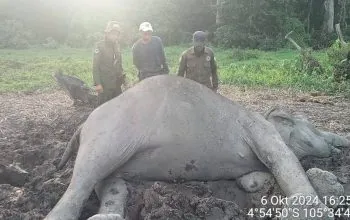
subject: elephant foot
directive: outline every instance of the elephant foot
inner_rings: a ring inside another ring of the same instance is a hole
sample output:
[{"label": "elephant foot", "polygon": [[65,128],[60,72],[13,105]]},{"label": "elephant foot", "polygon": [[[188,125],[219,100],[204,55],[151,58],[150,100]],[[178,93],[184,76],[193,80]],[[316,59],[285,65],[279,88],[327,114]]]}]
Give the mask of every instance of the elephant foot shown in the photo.
[{"label": "elephant foot", "polygon": [[122,216],[118,214],[98,214],[93,216],[89,218],[87,219],[89,220],[124,220],[126,219],[122,218]]},{"label": "elephant foot", "polygon": [[[96,219],[123,219],[125,214],[125,210],[127,198],[128,193],[127,188],[125,181],[112,175],[104,180],[95,186],[95,191],[99,199],[101,204],[98,212],[100,215]],[[114,213],[120,213],[117,215]],[[118,218],[115,216],[119,216]]]},{"label": "elephant foot", "polygon": [[322,170],[317,168],[313,168],[309,170],[306,173],[312,185],[316,191],[320,199],[324,202],[331,208],[337,208],[340,203],[341,203],[340,198],[345,197],[344,187],[340,183],[335,175],[327,171]]}]

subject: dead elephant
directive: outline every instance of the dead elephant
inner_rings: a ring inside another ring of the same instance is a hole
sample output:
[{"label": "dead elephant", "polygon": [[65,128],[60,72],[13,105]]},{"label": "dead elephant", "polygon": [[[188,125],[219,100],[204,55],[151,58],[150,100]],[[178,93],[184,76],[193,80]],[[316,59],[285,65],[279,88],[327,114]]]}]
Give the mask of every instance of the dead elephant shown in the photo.
[{"label": "dead elephant", "polygon": [[251,112],[240,105],[191,80],[170,76],[155,76],[141,82],[118,97],[102,105],[93,111],[81,128],[75,133],[62,160],[60,167],[64,165],[74,148],[79,148],[70,185],[63,196],[46,218],[48,220],[74,220],[78,218],[84,202],[97,184],[97,193],[102,201],[114,201],[107,207],[102,207],[99,214],[90,219],[123,219],[127,192],[124,181],[135,179],[155,181],[172,181],[176,179],[191,181],[238,180],[243,184],[253,182],[257,184],[245,186],[246,190],[255,190],[265,182],[263,173],[271,173],[287,197],[297,194],[316,196],[315,192],[299,162],[300,158],[309,155],[321,157],[328,157],[334,152],[340,151],[335,147],[349,146],[348,140],[335,134],[319,131],[305,120],[294,117],[277,110],[268,111],[265,119],[261,114]]}]

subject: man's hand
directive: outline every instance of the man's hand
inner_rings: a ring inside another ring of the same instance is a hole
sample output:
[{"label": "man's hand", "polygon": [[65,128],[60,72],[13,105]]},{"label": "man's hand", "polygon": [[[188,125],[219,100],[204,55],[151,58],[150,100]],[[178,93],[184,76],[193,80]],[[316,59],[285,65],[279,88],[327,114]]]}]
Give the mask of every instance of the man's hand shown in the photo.
[{"label": "man's hand", "polygon": [[95,89],[98,94],[103,93],[103,88],[101,84],[98,85],[97,86],[96,84]]}]

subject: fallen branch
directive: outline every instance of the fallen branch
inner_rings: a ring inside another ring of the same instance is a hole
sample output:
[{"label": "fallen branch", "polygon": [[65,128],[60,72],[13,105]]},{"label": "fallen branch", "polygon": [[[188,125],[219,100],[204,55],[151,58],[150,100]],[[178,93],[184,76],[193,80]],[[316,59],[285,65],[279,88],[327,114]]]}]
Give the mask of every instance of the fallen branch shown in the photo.
[{"label": "fallen branch", "polygon": [[292,38],[291,35],[294,32],[292,31],[285,36],[285,39],[289,40],[297,49],[300,53],[302,61],[302,70],[310,74],[316,71],[318,74],[323,73],[323,69],[319,62],[313,57],[311,53],[312,51],[311,49],[303,48],[296,43]]},{"label": "fallen branch", "polygon": [[289,36],[294,32],[292,31],[288,33],[285,37],[285,39],[289,40],[297,49],[297,50],[301,52],[302,50],[302,48]]}]

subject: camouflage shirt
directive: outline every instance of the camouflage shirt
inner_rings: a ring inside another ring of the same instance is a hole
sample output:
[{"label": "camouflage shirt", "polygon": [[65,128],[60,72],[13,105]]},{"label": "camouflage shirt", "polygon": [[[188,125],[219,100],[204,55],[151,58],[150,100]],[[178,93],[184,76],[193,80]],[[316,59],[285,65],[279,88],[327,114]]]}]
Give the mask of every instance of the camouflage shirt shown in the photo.
[{"label": "camouflage shirt", "polygon": [[183,53],[180,59],[180,65],[178,71],[178,76],[182,76],[193,80],[206,86],[212,89],[217,89],[218,87],[217,66],[213,51],[209,47],[205,47],[204,53],[199,56],[196,55],[193,46]]},{"label": "camouflage shirt", "polygon": [[113,88],[120,87],[123,83],[123,75],[122,58],[120,50],[119,44],[115,44],[104,41],[101,41],[96,44],[94,53],[93,58],[93,74],[94,84],[97,85],[101,84],[105,88]]}]

